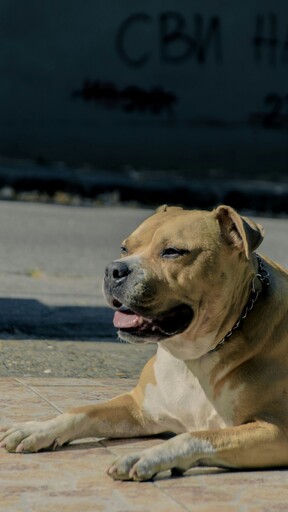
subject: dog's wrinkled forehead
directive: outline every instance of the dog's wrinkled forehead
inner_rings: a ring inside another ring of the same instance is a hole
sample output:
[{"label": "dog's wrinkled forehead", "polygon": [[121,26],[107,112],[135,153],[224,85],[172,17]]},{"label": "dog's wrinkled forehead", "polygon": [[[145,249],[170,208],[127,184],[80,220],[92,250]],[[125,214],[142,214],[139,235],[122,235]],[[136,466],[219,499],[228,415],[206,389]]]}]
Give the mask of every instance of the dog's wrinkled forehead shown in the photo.
[{"label": "dog's wrinkled forehead", "polygon": [[203,238],[199,236],[203,230],[203,225],[207,223],[209,212],[193,210],[184,210],[179,207],[169,207],[163,206],[158,209],[155,214],[147,219],[129,236],[123,241],[123,245],[131,252],[139,250],[143,247],[146,247],[152,243],[169,243],[176,244],[184,241],[188,241],[194,238]]},{"label": "dog's wrinkled forehead", "polygon": [[229,249],[231,253],[235,251],[242,254],[248,260],[251,254],[261,243],[263,239],[263,230],[262,226],[247,218],[240,215],[230,206],[222,205],[211,211],[185,210],[178,207],[168,207],[164,205],[157,210],[155,214],[142,223],[124,242],[125,249],[125,253],[137,251],[144,247],[165,244],[172,244],[185,243],[186,247],[179,248],[189,250],[196,247],[202,249],[209,248],[209,250],[224,247]]}]

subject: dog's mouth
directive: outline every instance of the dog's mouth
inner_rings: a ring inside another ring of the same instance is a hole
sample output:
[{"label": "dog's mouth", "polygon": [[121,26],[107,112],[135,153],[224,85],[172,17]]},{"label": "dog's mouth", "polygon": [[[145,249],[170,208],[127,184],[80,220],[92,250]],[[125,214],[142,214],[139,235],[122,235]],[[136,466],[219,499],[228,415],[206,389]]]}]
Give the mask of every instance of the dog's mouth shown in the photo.
[{"label": "dog's mouth", "polygon": [[115,312],[113,321],[114,325],[118,330],[120,335],[123,334],[125,338],[136,338],[151,339],[151,341],[159,341],[183,332],[188,328],[193,318],[193,311],[188,305],[180,305],[162,314],[155,318],[150,318],[141,315],[134,311],[133,311],[117,301],[115,301],[113,306],[118,308]]}]

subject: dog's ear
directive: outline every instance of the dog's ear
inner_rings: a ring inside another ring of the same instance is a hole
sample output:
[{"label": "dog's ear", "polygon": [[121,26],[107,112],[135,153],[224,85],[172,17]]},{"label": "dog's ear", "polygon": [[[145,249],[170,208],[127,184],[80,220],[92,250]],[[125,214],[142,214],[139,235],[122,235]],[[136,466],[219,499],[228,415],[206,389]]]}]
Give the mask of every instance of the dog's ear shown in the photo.
[{"label": "dog's ear", "polygon": [[244,252],[247,259],[249,259],[251,253],[259,246],[263,239],[264,233],[262,226],[257,224],[250,219],[241,216],[232,208],[228,206],[222,205],[215,209],[214,211],[220,226],[221,233],[226,243],[240,252]]},{"label": "dog's ear", "polygon": [[184,209],[182,207],[172,206],[168,206],[167,204],[163,204],[156,209],[155,213],[160,213],[169,211],[174,210],[180,210]]},{"label": "dog's ear", "polygon": [[157,208],[155,213],[157,213],[166,212],[168,208],[168,205],[166,204],[164,204],[162,205]]}]

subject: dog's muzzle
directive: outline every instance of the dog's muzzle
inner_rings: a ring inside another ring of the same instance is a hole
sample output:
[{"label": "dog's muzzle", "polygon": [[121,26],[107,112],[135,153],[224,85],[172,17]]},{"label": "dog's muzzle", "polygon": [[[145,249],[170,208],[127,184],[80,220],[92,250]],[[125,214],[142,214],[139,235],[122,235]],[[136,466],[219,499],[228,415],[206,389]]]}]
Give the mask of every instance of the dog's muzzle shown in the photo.
[{"label": "dog's muzzle", "polygon": [[106,267],[104,282],[104,292],[107,302],[116,310],[113,322],[121,337],[129,341],[141,340],[158,341],[162,340],[180,333],[187,329],[193,318],[193,312],[190,306],[178,303],[171,307],[163,311],[163,304],[159,303],[162,308],[161,312],[156,312],[155,304],[158,301],[153,300],[154,306],[151,306],[151,300],[148,300],[149,306],[147,306],[147,289],[149,294],[149,287],[142,283],[143,272],[136,267],[131,267],[124,261],[114,261]]}]

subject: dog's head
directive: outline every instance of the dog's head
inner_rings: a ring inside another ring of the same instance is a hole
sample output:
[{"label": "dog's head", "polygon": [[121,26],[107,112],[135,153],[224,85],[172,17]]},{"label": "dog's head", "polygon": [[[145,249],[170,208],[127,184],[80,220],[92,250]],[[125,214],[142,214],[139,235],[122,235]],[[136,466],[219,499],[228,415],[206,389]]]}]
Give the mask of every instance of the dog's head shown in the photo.
[{"label": "dog's head", "polygon": [[[229,308],[236,307],[236,295],[248,291],[245,287],[253,273],[253,266],[250,259],[251,252],[262,242],[262,228],[252,221],[242,217],[228,206],[220,206],[211,212],[205,211],[188,211],[181,208],[163,206],[158,209],[156,213],[143,222],[122,244],[122,256],[107,266],[104,281],[104,294],[109,304],[115,309],[114,324],[123,340],[135,342],[167,342],[177,344],[189,343],[190,348],[187,353],[196,357],[208,348],[209,342],[202,343],[202,348],[199,340],[209,337],[209,333],[220,332]],[[194,340],[198,346],[191,349]]]}]

